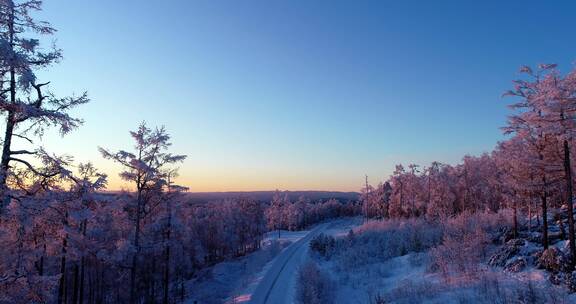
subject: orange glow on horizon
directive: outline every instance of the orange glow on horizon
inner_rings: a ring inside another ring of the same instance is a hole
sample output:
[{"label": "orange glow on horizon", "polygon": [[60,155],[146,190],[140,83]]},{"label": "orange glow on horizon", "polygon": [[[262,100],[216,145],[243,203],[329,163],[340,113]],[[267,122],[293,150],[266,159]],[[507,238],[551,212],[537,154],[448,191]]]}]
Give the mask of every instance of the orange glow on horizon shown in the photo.
[{"label": "orange glow on horizon", "polygon": [[[271,176],[267,177],[261,176],[244,176],[230,172],[230,175],[222,176],[211,175],[207,174],[203,176],[199,174],[193,176],[182,174],[175,182],[176,184],[188,187],[190,192],[221,192],[264,191],[272,191],[277,189],[295,191],[328,191],[357,192],[362,186],[352,180],[349,184],[343,183],[339,180],[334,179],[330,180],[322,180],[322,178],[300,178],[293,176]],[[119,178],[118,174],[110,174],[108,180],[108,186],[106,190],[110,191],[127,190],[133,189],[129,182],[124,181]]]},{"label": "orange glow on horizon", "polygon": [[[175,183],[189,188],[189,192],[229,192],[272,191],[276,190],[289,191],[326,191],[349,192],[358,192],[361,187],[357,187],[342,185],[328,185],[330,184],[312,186],[286,182],[280,183],[252,183],[248,181],[242,181],[225,185],[213,184],[206,182],[198,182],[188,181],[180,179]],[[134,188],[127,182],[110,178],[106,191],[130,190]]]}]

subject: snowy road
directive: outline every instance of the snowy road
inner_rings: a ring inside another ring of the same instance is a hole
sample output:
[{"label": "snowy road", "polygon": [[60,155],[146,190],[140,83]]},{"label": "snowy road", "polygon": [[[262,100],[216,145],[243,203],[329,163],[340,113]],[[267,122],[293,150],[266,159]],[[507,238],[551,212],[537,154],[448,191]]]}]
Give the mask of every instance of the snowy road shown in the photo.
[{"label": "snowy road", "polygon": [[268,303],[281,304],[290,304],[294,302],[293,300],[295,288],[297,273],[300,266],[306,259],[310,240],[316,235],[327,229],[332,223],[324,223],[316,227],[312,230],[304,237],[291,245],[280,254],[275,260],[270,268],[264,276],[260,283],[251,297],[251,303],[256,304],[264,304]]}]

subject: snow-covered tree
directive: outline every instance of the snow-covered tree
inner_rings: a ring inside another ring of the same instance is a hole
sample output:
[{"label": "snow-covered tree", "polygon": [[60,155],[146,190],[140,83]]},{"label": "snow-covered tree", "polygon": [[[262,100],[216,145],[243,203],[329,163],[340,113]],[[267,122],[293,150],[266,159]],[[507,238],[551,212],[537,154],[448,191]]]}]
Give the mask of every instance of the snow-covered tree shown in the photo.
[{"label": "snow-covered tree", "polygon": [[287,194],[283,194],[277,189],[269,206],[266,211],[266,216],[269,229],[278,231],[278,239],[281,235],[281,229],[287,228],[287,209],[290,203],[289,199]]},{"label": "snow-covered tree", "polygon": [[405,208],[406,192],[406,179],[405,175],[406,171],[402,165],[396,165],[395,169],[392,175],[389,180],[393,190],[392,195],[390,199],[390,217],[396,217],[405,216],[406,214]]},{"label": "snow-covered tree", "polygon": [[[59,97],[46,90],[51,82],[39,82],[36,74],[37,70],[46,68],[62,58],[61,50],[53,46],[41,47],[39,38],[34,36],[52,35],[55,31],[48,22],[34,20],[32,12],[41,10],[42,2],[37,0],[19,1],[6,0],[0,2],[0,110],[6,117],[2,154],[0,160],[0,190],[5,193],[8,189],[6,184],[13,175],[14,168],[18,165],[28,167],[34,174],[47,175],[34,167],[26,157],[41,154],[32,144],[34,135],[42,135],[46,127],[57,127],[62,135],[67,133],[80,125],[83,121],[68,114],[69,110],[88,101],[86,92],[78,96],[66,97]],[[15,148],[18,144],[15,138],[25,140],[22,144],[23,148]],[[4,195],[3,206],[8,203],[8,196]]]},{"label": "snow-covered tree", "polygon": [[540,184],[543,227],[543,247],[548,248],[548,210],[550,191],[559,173],[563,171],[565,182],[565,200],[567,204],[572,256],[576,260],[576,248],[574,242],[574,224],[572,208],[572,184],[569,142],[572,137],[574,111],[576,108],[573,97],[574,91],[564,80],[555,69],[556,65],[544,64],[535,73],[530,67],[524,67],[520,70],[528,76],[529,80],[516,80],[514,90],[508,91],[505,95],[515,96],[519,101],[509,106],[517,112],[509,118],[508,126],[503,130],[507,133],[513,134],[528,143],[525,147],[530,149],[535,157],[530,163],[536,170],[537,175],[530,178]]},{"label": "snow-covered tree", "polygon": [[112,160],[122,165],[125,169],[120,174],[121,178],[133,184],[135,189],[135,204],[131,205],[134,224],[134,237],[133,241],[134,251],[132,259],[130,286],[130,303],[139,302],[136,283],[140,264],[139,258],[142,250],[141,241],[142,224],[144,219],[156,208],[159,203],[162,192],[166,190],[169,185],[168,179],[173,169],[173,165],[182,162],[186,156],[182,155],[176,155],[166,151],[171,146],[170,137],[164,128],[149,129],[143,122],[136,131],[130,133],[135,142],[134,153],[122,150],[113,153],[103,148],[99,148],[104,158]]}]

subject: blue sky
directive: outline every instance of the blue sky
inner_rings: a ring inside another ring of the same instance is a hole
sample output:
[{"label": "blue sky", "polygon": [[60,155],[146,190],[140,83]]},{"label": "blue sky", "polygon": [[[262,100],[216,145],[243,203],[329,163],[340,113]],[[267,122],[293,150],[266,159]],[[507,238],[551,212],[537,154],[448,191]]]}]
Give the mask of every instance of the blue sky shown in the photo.
[{"label": "blue sky", "polygon": [[324,0],[240,1],[45,1],[44,10],[37,16],[49,21],[59,30],[56,36],[58,46],[64,50],[64,61],[41,74],[41,79],[51,79],[55,93],[66,94],[87,90],[93,101],[76,112],[87,121],[83,127],[62,139],[50,133],[43,139],[45,147],[54,152],[71,154],[79,161],[91,161],[110,174],[112,189],[124,186],[116,176],[118,168],[99,156],[97,146],[115,149],[132,147],[128,132],[144,120],[151,125],[165,125],[173,137],[173,151],[190,157],[181,167],[181,181],[195,191],[290,189],[358,190],[366,173],[374,183],[390,175],[395,162],[426,164],[433,160],[455,163],[466,153],[477,154],[491,150],[502,137],[499,127],[503,126],[508,112],[501,95],[518,75],[520,65],[553,62],[568,70],[576,58],[576,40],[574,36],[574,15],[576,4],[570,1],[363,1]]}]

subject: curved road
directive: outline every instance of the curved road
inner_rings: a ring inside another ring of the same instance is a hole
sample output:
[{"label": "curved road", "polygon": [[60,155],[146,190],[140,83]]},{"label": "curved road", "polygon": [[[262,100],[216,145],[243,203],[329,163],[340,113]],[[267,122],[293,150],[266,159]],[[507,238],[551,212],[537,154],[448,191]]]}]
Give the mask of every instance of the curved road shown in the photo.
[{"label": "curved road", "polygon": [[307,252],[309,247],[308,244],[312,238],[329,227],[333,223],[325,223],[319,225],[313,229],[304,237],[291,245],[286,249],[276,258],[271,266],[252,295],[250,303],[257,304],[285,304],[289,304],[293,303],[293,298],[295,289],[297,273],[300,266],[306,259]]}]

